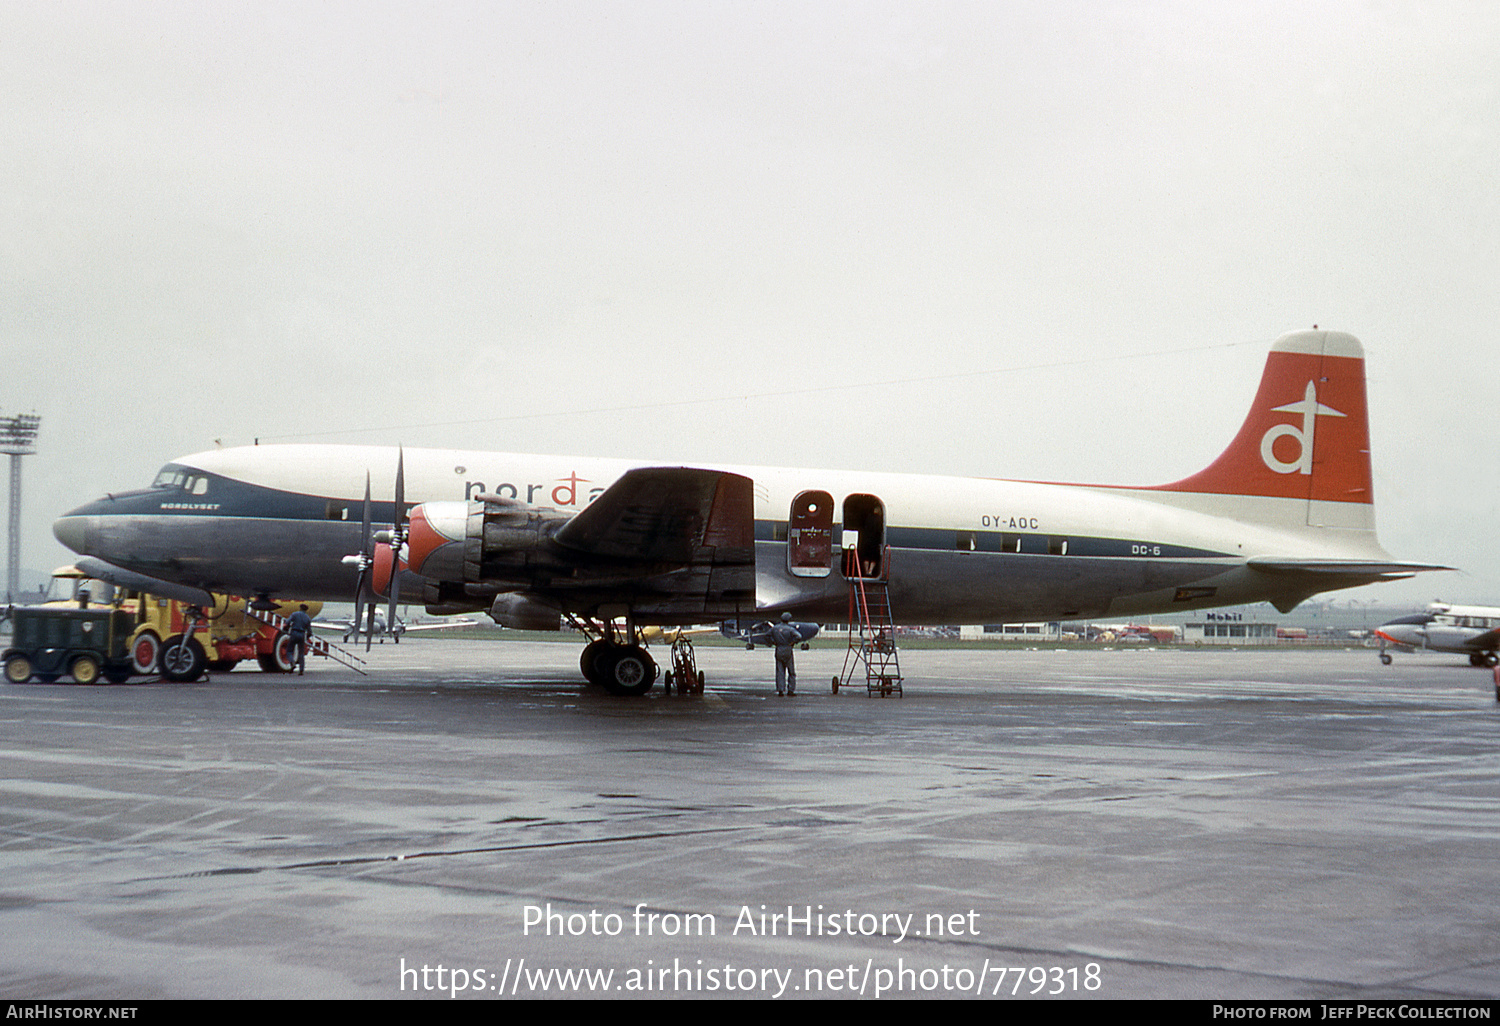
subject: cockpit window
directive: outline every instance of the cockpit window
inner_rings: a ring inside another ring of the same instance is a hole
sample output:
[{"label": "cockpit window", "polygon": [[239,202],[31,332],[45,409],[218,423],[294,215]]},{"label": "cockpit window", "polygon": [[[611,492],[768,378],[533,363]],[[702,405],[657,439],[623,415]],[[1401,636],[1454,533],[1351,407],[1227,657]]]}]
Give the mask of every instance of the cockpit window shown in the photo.
[{"label": "cockpit window", "polygon": [[183,480],[187,476],[186,472],[180,467],[169,465],[162,468],[150,487],[160,489],[178,489],[182,487]]},{"label": "cockpit window", "polygon": [[161,469],[151,486],[153,489],[181,491],[200,496],[206,494],[210,482],[206,475],[195,473],[178,466],[168,465]]}]

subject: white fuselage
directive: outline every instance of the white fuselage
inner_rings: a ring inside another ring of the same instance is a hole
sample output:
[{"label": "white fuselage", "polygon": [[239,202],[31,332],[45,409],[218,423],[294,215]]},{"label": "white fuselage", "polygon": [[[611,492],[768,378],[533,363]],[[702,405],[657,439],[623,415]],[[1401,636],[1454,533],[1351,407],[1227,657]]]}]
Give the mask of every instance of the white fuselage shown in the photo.
[{"label": "white fuselage", "polygon": [[[763,612],[792,610],[805,619],[840,620],[847,609],[848,587],[836,559],[822,570],[789,566],[788,529],[797,496],[817,490],[832,498],[833,549],[854,548],[858,528],[882,534],[893,608],[898,621],[915,624],[992,622],[1132,615],[1260,601],[1289,606],[1318,591],[1373,580],[1265,572],[1247,564],[1253,557],[1389,560],[1375,540],[1368,506],[1279,498],[881,473],[725,466],[754,481],[756,607]],[[366,479],[371,481],[376,521],[390,524],[398,454],[395,448],[309,445],[250,447],[212,451],[174,461],[152,489],[99,499],[58,519],[55,533],[71,548],[133,571],[214,591],[332,600],[349,599],[356,583],[343,558],[358,551]],[[403,452],[407,503],[460,502],[484,494],[569,513],[579,512],[628,470],[650,462],[409,448]]]}]

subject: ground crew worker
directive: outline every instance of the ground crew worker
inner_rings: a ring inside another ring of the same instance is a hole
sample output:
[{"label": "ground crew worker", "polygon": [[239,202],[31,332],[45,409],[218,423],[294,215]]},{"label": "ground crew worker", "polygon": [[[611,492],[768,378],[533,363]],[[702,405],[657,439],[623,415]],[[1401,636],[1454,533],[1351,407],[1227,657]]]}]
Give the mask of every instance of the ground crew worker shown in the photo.
[{"label": "ground crew worker", "polygon": [[791,624],[792,616],[788,611],[781,615],[781,622],[771,629],[769,638],[775,650],[777,695],[795,695],[796,675],[794,663],[794,646],[802,641],[801,633]]},{"label": "ground crew worker", "polygon": [[287,619],[287,628],[291,646],[289,654],[291,664],[295,666],[299,675],[303,675],[305,668],[305,658],[310,637],[312,633],[312,621],[306,604],[302,604],[297,611],[293,612]]}]

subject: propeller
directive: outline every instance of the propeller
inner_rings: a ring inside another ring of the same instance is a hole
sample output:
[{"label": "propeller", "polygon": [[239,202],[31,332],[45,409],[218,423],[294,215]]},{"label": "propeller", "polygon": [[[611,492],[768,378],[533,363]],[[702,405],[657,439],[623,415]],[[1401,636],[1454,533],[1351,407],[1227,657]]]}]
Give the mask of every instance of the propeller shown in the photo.
[{"label": "propeller", "polygon": [[[400,595],[401,552],[404,545],[407,526],[404,492],[404,449],[398,451],[398,463],[395,485],[395,502],[394,523],[391,530],[378,532],[373,538],[377,544],[374,561],[377,583],[388,574],[390,611],[386,627],[400,643],[394,628]],[[372,600],[367,633],[367,651],[374,635],[375,607]]]},{"label": "propeller", "polygon": [[387,627],[398,645],[400,634],[396,630],[400,580],[400,556],[406,530],[406,514],[404,496],[404,448],[398,450],[398,464],[395,487],[394,528],[392,534],[391,545],[393,557],[390,588],[390,603]]},{"label": "propeller", "polygon": [[363,507],[361,537],[361,551],[358,555],[345,557],[343,562],[358,567],[358,575],[356,589],[354,622],[357,628],[364,615],[364,608],[368,601],[370,609],[370,619],[373,624],[375,596],[370,585],[370,576],[374,563],[373,542],[371,530],[371,485],[370,476],[367,470],[367,476]]},{"label": "propeller", "polygon": [[355,625],[365,621],[366,647],[370,649],[375,631],[378,601],[378,579],[389,572],[390,615],[386,627],[399,642],[399,633],[395,629],[400,584],[401,556],[407,526],[404,492],[404,450],[398,450],[398,463],[395,486],[395,522],[391,530],[372,534],[371,493],[371,478],[367,471],[361,530],[362,546],[359,555],[344,557],[344,563],[358,566],[359,572],[355,601]]}]

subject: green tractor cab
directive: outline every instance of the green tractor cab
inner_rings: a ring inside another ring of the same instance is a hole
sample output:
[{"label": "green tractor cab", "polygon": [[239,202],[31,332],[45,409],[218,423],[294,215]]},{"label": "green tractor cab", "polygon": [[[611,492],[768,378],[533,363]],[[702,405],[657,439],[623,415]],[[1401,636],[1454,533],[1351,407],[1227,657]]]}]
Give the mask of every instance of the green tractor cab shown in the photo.
[{"label": "green tractor cab", "polygon": [[3,653],[5,680],[18,684],[34,679],[51,683],[68,674],[78,684],[95,684],[102,677],[111,683],[124,683],[133,673],[128,647],[130,636],[135,627],[135,616],[127,611],[110,607],[69,608],[53,607],[16,607],[9,610],[13,630],[10,646]]}]

